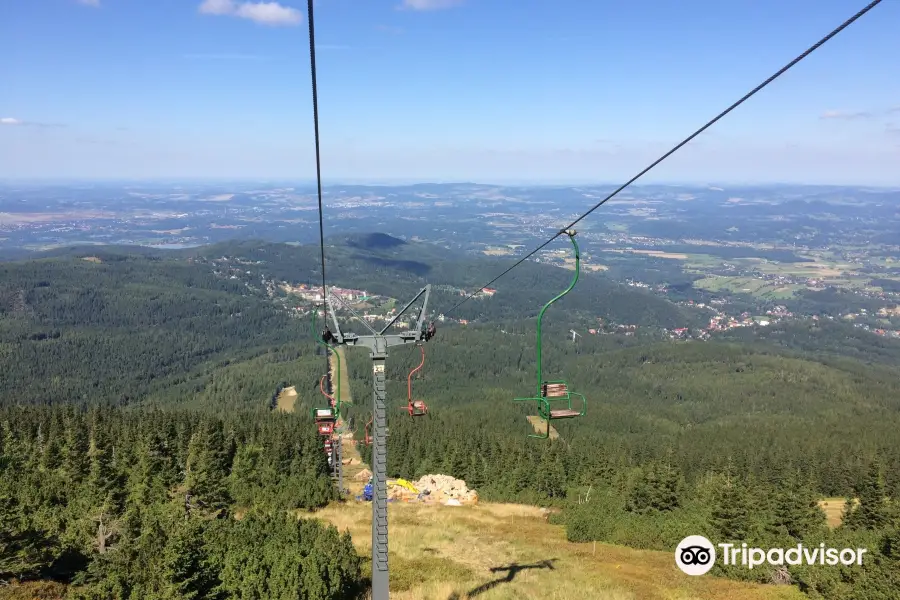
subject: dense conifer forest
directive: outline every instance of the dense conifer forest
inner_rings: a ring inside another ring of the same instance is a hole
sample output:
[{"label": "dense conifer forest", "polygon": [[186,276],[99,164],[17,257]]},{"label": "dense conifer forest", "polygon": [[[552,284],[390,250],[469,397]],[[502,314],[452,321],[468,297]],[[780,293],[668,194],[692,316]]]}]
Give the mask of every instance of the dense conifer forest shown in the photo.
[{"label": "dense conifer forest", "polygon": [[47,578],[71,583],[70,597],[81,599],[136,598],[350,598],[361,589],[360,561],[348,536],[313,521],[288,516],[287,510],[318,508],[336,497],[311,419],[285,415],[238,416],[222,419],[194,412],[127,410],[105,407],[77,408],[70,406],[7,407],[0,410],[0,579]]},{"label": "dense conifer forest", "polygon": [[[0,580],[42,579],[66,582],[70,598],[357,598],[365,586],[364,565],[346,536],[313,520],[286,517],[287,511],[309,511],[337,498],[309,413],[325,363],[311,339],[309,321],[293,317],[265,292],[261,278],[315,283],[317,255],[291,246],[241,243],[167,254],[126,250],[60,252],[57,256],[0,265]],[[670,326],[695,318],[669,302],[590,277],[546,318],[544,372],[564,379],[589,399],[586,417],[555,424],[562,439],[552,442],[529,439],[528,407],[511,400],[535,393],[534,313],[547,298],[543,287],[565,287],[566,271],[528,264],[490,302],[474,301],[466,307],[475,325],[442,327],[426,347],[426,366],[413,383],[413,394],[429,403],[430,416],[414,420],[404,415],[407,372],[418,363],[418,352],[397,349],[388,360],[388,399],[398,409],[390,416],[389,471],[406,479],[440,471],[464,479],[485,499],[555,506],[571,541],[596,540],[670,552],[686,534],[751,541],[759,545],[820,544],[869,548],[872,560],[864,566],[827,570],[790,566],[787,578],[814,598],[891,598],[900,585],[900,436],[900,345],[830,324],[772,329],[765,338],[736,335],[712,342],[671,342],[649,335],[570,338],[567,330],[599,313],[623,322]],[[462,288],[497,270],[423,254],[415,256],[428,270],[402,262],[399,251],[350,240],[335,258],[334,283],[404,297],[416,293],[425,280]],[[353,405],[345,413],[361,438],[371,396],[371,370],[365,350],[347,348]],[[843,526],[830,531],[815,501],[824,496],[852,497]],[[247,261],[243,278],[217,277],[207,259],[225,254]],[[273,412],[272,391],[289,384],[299,391],[295,414]],[[762,568],[751,575],[762,581],[785,580],[785,574]],[[438,291],[431,300],[436,310],[450,305],[455,295]],[[748,572],[716,567],[720,575],[745,578]]]}]

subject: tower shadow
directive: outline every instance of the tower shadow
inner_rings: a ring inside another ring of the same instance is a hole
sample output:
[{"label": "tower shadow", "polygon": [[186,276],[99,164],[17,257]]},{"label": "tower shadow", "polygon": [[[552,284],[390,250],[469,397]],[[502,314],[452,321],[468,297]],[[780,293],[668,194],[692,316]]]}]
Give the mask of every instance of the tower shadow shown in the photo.
[{"label": "tower shadow", "polygon": [[505,576],[489,581],[467,592],[462,596],[455,591],[447,600],[459,600],[475,598],[480,595],[502,584],[511,582],[522,571],[532,569],[546,569],[555,570],[553,563],[559,559],[553,558],[529,564],[523,564],[513,563],[506,566],[492,568],[489,570],[493,573],[507,572]]}]

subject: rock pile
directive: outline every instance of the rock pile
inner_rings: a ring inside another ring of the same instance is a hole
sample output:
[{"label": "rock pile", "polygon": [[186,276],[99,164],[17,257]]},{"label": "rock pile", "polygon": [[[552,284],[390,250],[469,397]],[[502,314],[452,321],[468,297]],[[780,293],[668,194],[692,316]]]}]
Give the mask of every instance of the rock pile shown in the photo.
[{"label": "rock pile", "polygon": [[371,471],[367,469],[363,469],[363,470],[356,474],[353,479],[356,481],[368,482],[373,475]]},{"label": "rock pile", "polygon": [[443,502],[448,499],[455,499],[462,503],[476,503],[478,498],[476,491],[467,489],[465,481],[446,475],[435,474],[431,475],[425,475],[413,484],[426,499]]}]

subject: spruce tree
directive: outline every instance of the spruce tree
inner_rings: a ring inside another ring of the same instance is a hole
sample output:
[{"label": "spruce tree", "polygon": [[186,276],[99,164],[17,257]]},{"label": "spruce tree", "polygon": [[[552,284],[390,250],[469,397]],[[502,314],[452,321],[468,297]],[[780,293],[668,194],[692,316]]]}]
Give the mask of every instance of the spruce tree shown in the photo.
[{"label": "spruce tree", "polygon": [[719,488],[715,497],[712,513],[712,525],[722,541],[740,542],[749,540],[753,531],[752,508],[748,490],[744,484],[736,479],[728,478],[724,485]]},{"label": "spruce tree", "polygon": [[811,534],[822,530],[826,523],[825,514],[819,506],[816,494],[809,487],[788,484],[777,488],[773,496],[773,514],[772,529],[774,533],[785,534],[801,541]]},{"label": "spruce tree", "polygon": [[210,567],[204,544],[204,528],[198,519],[177,519],[168,524],[168,535],[161,559],[159,583],[161,589],[160,600],[208,600],[212,589],[216,583],[216,578]]},{"label": "spruce tree", "polygon": [[17,500],[0,489],[0,580],[12,577],[19,578],[36,574],[50,565],[55,557],[56,544],[46,534],[33,528]]},{"label": "spruce tree", "polygon": [[642,513],[653,511],[662,512],[673,510],[679,506],[679,491],[680,479],[677,471],[668,466],[650,464],[642,469],[634,485],[630,491],[626,503],[626,509],[631,512]]},{"label": "spruce tree", "polygon": [[185,486],[188,497],[186,502],[192,506],[199,507],[209,511],[215,511],[226,507],[229,500],[227,488],[224,442],[220,427],[210,424],[200,424],[189,442],[185,478]]},{"label": "spruce tree", "polygon": [[890,508],[886,501],[884,483],[878,461],[872,461],[863,480],[857,487],[857,493],[859,500],[859,505],[845,516],[843,525],[851,529],[879,530],[887,526],[890,522]]}]

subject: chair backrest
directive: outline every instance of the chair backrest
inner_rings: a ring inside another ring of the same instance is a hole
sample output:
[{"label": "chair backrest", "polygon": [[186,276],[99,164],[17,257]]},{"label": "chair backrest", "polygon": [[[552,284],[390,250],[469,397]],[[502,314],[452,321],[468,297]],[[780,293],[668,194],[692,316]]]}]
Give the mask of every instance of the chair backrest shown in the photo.
[{"label": "chair backrest", "polygon": [[544,384],[542,387],[542,393],[543,397],[554,398],[566,397],[569,393],[566,383],[556,383],[554,384]]}]

